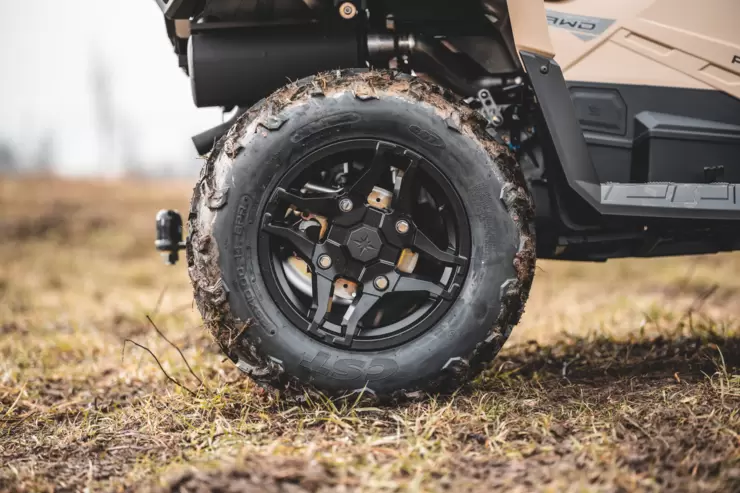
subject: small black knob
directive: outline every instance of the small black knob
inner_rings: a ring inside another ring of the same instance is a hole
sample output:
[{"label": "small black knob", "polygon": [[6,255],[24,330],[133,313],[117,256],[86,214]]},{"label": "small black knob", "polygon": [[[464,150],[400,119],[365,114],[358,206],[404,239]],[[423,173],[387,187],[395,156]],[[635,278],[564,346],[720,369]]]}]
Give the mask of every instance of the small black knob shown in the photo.
[{"label": "small black knob", "polygon": [[178,259],[177,252],[184,247],[183,240],[183,223],[180,215],[177,211],[171,210],[160,210],[156,216],[156,236],[155,245],[156,249],[167,254],[165,257],[167,263],[174,264]]}]

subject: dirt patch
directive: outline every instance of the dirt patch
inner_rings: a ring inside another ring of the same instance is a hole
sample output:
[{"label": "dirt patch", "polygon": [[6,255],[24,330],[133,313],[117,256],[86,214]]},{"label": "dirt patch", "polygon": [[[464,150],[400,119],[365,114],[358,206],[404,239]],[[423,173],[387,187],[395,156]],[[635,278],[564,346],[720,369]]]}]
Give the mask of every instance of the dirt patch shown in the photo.
[{"label": "dirt patch", "polygon": [[679,333],[639,338],[627,341],[620,341],[605,337],[571,337],[545,347],[539,345],[536,341],[506,350],[497,360],[494,366],[499,373],[508,371],[521,376],[531,378],[541,374],[559,375],[572,382],[600,384],[616,379],[636,377],[651,378],[682,378],[703,379],[715,372],[718,366],[724,365],[733,369],[740,368],[740,337],[709,332],[698,331],[687,335]]},{"label": "dirt patch", "polygon": [[169,479],[164,486],[144,490],[152,493],[217,491],[225,493],[313,493],[333,486],[337,483],[328,468],[316,462],[294,458],[286,458],[263,456],[255,456],[246,459],[225,469],[206,471],[191,469],[178,474]]}]

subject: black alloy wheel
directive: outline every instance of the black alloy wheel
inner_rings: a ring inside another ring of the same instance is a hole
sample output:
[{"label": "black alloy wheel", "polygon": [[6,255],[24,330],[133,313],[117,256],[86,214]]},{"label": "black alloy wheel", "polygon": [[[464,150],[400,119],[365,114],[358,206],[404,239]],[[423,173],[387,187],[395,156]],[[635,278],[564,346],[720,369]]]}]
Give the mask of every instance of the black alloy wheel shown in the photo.
[{"label": "black alloy wheel", "polygon": [[319,340],[336,347],[357,350],[389,349],[409,341],[434,325],[454,301],[464,280],[470,257],[470,232],[464,208],[459,197],[442,173],[427,159],[401,145],[369,138],[338,142],[318,150],[297,163],[273,191],[263,217],[259,251],[260,263],[267,285],[278,306],[295,325]]}]

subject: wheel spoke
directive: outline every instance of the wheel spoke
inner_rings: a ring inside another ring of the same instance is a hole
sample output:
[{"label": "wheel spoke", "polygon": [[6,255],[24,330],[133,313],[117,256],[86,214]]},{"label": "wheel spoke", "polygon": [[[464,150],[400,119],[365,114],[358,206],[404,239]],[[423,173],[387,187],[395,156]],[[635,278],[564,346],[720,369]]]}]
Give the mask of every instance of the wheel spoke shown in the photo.
[{"label": "wheel spoke", "polygon": [[287,191],[281,188],[277,188],[271,200],[273,202],[281,200],[289,203],[302,212],[309,212],[327,217],[332,217],[338,214],[336,197],[331,196],[325,197],[303,197]]},{"label": "wheel spoke", "polygon": [[415,196],[413,190],[416,184],[415,179],[418,167],[418,163],[416,159],[412,158],[400,181],[400,183],[394,184],[394,195],[392,203],[392,209],[409,213],[411,213]]},{"label": "wheel spoke", "polygon": [[446,297],[444,286],[434,282],[422,279],[418,277],[409,275],[400,276],[392,291],[396,292],[428,292],[433,297]]},{"label": "wheel spoke", "polygon": [[315,246],[315,243],[308,238],[305,233],[296,230],[290,227],[280,225],[272,224],[272,215],[269,213],[265,213],[263,220],[262,230],[269,234],[288,240],[296,250],[297,254],[310,264]]},{"label": "wheel spoke", "polygon": [[371,162],[366,168],[363,173],[350,188],[350,193],[358,196],[367,197],[372,191],[374,186],[376,186],[382,176],[389,168],[389,162],[384,156],[396,147],[386,143],[379,142],[376,147],[374,155]]},{"label": "wheel spoke", "polygon": [[309,327],[309,332],[315,332],[322,327],[329,309],[329,304],[332,298],[333,282],[325,277],[313,275],[313,292],[314,294],[312,304],[313,317]]},{"label": "wheel spoke", "polygon": [[347,311],[342,321],[343,337],[338,341],[345,345],[350,347],[358,331],[358,324],[364,315],[373,307],[380,297],[365,293],[356,299]]},{"label": "wheel spoke", "polygon": [[447,264],[464,265],[467,260],[465,257],[456,255],[442,250],[427,237],[422,231],[417,229],[414,237],[413,246],[416,250],[428,255],[440,262]]}]

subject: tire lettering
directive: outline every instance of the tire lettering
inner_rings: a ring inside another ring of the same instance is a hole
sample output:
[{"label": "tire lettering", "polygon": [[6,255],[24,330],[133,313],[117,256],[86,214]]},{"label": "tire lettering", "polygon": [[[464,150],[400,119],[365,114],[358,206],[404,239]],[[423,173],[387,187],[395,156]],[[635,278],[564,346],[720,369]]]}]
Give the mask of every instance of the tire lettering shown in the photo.
[{"label": "tire lettering", "polygon": [[[472,211],[479,215],[486,214],[490,209],[492,204],[497,199],[491,190],[499,186],[496,178],[491,178],[475,185],[468,190],[468,195]],[[485,239],[479,246],[483,252],[481,256],[488,261],[490,256],[494,254],[496,247],[500,242],[499,235],[496,234],[495,228],[491,227],[487,227],[484,231]]]},{"label": "tire lettering", "polygon": [[376,358],[371,361],[370,365],[367,369],[367,381],[379,381],[389,377],[396,373],[398,369],[398,365],[394,360],[386,358]]},{"label": "tire lettering", "polygon": [[306,125],[294,133],[291,137],[291,141],[294,143],[298,143],[319,132],[331,128],[352,124],[361,120],[360,114],[354,113],[340,113],[342,114],[331,115],[320,119]]},{"label": "tire lettering", "polygon": [[335,362],[333,377],[342,380],[354,380],[362,377],[363,363],[361,360],[349,359],[340,359]]},{"label": "tire lettering", "polygon": [[300,362],[300,366],[310,370],[310,371],[324,375],[329,375],[331,372],[330,368],[324,367],[330,356],[328,353],[320,352],[319,351],[313,359],[309,361],[305,359],[305,353],[304,355],[304,359]]},{"label": "tire lettering", "polygon": [[308,358],[305,352],[299,365],[309,371],[340,380],[359,380],[368,382],[373,381],[379,381],[390,377],[398,371],[398,365],[393,359],[385,358],[376,358],[372,360],[367,364],[361,360],[348,358],[340,358],[332,363],[329,362],[330,354],[320,351],[312,358]]},{"label": "tire lettering", "polygon": [[446,147],[441,138],[435,134],[420,127],[416,125],[411,125],[408,127],[411,133],[424,142],[435,147],[442,148]]},{"label": "tire lettering", "polygon": [[250,302],[253,298],[251,292],[247,289],[249,284],[247,278],[247,266],[251,256],[251,250],[248,246],[243,248],[241,238],[244,232],[245,224],[253,222],[249,216],[253,202],[251,198],[247,195],[243,195],[240,199],[234,220],[232,231],[233,239],[233,254],[236,268],[238,284],[242,291]]}]

